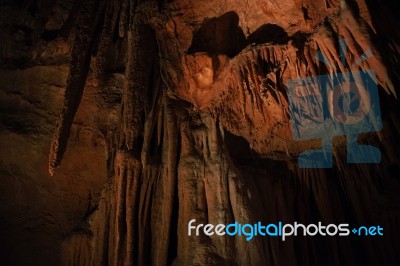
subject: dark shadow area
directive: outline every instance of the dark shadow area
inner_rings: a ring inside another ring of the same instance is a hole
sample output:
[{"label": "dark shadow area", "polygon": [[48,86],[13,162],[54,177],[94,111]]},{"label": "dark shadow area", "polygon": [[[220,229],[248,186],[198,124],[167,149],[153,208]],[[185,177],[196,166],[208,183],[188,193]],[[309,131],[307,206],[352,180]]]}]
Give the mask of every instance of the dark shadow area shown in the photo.
[{"label": "dark shadow area", "polygon": [[228,131],[225,131],[224,134],[225,144],[229,154],[231,158],[232,159],[236,161],[241,161],[256,158],[255,153],[250,147],[250,145],[246,139],[240,136],[237,136],[233,134]]},{"label": "dark shadow area", "polygon": [[206,20],[198,31],[194,35],[192,44],[188,51],[188,54],[193,54],[197,52],[206,52],[212,55],[225,54],[231,58],[238,54],[246,45],[246,39],[242,29],[238,26],[239,22],[239,16],[234,12],[228,12],[219,17]]},{"label": "dark shadow area", "polygon": [[54,40],[58,37],[60,32],[58,31],[60,30],[46,30],[40,35],[42,36],[40,36],[42,40],[46,41],[50,41]]},{"label": "dark shadow area", "polygon": [[186,53],[193,54],[199,52],[205,52],[212,56],[220,54],[224,54],[231,58],[232,58],[241,52],[247,45],[276,44],[286,44],[292,39],[297,47],[304,46],[309,35],[302,32],[298,32],[292,36],[289,36],[283,28],[275,24],[265,24],[261,26],[246,38],[240,26],[239,28],[239,17],[236,12],[231,11],[222,15],[223,16],[206,19],[198,31],[194,34],[191,46]]},{"label": "dark shadow area", "polygon": [[250,168],[255,167],[259,167],[264,168],[264,166],[286,166],[281,169],[285,169],[285,173],[288,173],[286,167],[287,161],[294,159],[288,157],[287,155],[277,151],[273,153],[265,154],[260,154],[253,150],[250,146],[250,144],[244,137],[235,135],[228,131],[224,131],[224,142],[227,153],[228,152],[230,159],[234,162],[237,167],[242,166],[246,168],[250,165]]},{"label": "dark shadow area", "polygon": [[307,8],[306,8],[303,6],[302,8],[303,16],[305,20],[311,20],[311,17],[309,16]]},{"label": "dark shadow area", "polygon": [[300,49],[301,50],[303,50],[305,45],[310,37],[311,37],[311,34],[309,33],[304,32],[300,31],[298,31],[292,35],[291,38],[294,46]]},{"label": "dark shadow area", "polygon": [[265,24],[261,26],[258,29],[248,36],[248,44],[262,44],[266,43],[279,44],[284,44],[288,42],[289,41],[289,37],[286,31],[281,27],[277,25],[273,24]]}]

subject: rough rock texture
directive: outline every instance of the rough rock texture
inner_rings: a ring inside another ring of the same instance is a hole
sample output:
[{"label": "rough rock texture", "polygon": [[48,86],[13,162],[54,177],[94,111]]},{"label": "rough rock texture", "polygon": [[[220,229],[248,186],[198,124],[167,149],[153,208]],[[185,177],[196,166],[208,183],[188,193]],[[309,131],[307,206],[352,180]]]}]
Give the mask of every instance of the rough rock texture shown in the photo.
[{"label": "rough rock texture", "polygon": [[[0,170],[2,175],[0,224],[5,262],[11,264],[55,264],[59,261],[66,265],[339,265],[399,265],[400,185],[399,139],[400,127],[397,95],[400,82],[400,23],[395,13],[398,3],[393,1],[384,6],[373,0],[322,1],[198,1],[186,0],[164,1],[47,1],[5,2],[1,7],[2,19],[0,102],[1,145]],[[376,73],[384,125],[381,132],[360,135],[359,142],[376,146],[382,151],[382,163],[375,165],[351,165],[346,163],[345,137],[334,138],[334,167],[330,169],[299,169],[296,158],[301,151],[322,146],[319,140],[293,142],[285,83],[288,79],[348,71],[354,71],[373,69]],[[264,222],[347,223],[358,225],[381,225],[388,233],[382,238],[297,237],[283,242],[279,239],[258,237],[249,242],[243,237],[187,236],[187,224],[193,218],[199,223]],[[349,51],[341,58],[338,39],[347,39]],[[369,49],[374,56],[362,62],[355,61]],[[49,169],[53,177],[45,173],[48,150],[50,150]],[[325,63],[315,59],[319,50],[326,56]]]}]

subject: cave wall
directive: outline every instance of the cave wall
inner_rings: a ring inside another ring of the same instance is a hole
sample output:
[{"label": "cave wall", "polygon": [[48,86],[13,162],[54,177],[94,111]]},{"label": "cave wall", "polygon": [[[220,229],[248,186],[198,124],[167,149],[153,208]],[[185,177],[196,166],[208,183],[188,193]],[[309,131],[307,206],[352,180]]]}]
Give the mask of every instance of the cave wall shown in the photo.
[{"label": "cave wall", "polygon": [[69,67],[69,56],[70,48],[63,42],[53,45],[43,53],[35,49],[39,47],[44,50],[42,44],[63,23],[72,7],[72,1],[59,2],[46,13],[46,5],[35,8],[35,3],[31,3],[30,8],[22,1],[2,1],[0,11],[1,38],[0,103],[0,183],[0,229],[0,265],[58,265],[60,261],[60,246],[62,241],[80,224],[96,205],[107,177],[107,160],[105,136],[116,124],[118,117],[118,107],[122,92],[118,84],[122,83],[123,75],[119,73],[112,74],[101,94],[91,84],[87,84],[82,100],[82,105],[75,117],[69,141],[69,153],[65,155],[66,162],[53,179],[48,172],[49,150],[56,119],[61,110]]},{"label": "cave wall", "polygon": [[[1,6],[2,20],[0,101],[1,105],[1,199],[2,257],[6,265],[42,264],[89,265],[337,265],[345,264],[376,265],[395,265],[400,262],[399,237],[399,138],[398,103],[400,35],[395,26],[400,24],[393,11],[398,4],[394,1],[380,7],[377,1],[245,1],[233,2],[209,1],[205,3],[183,0],[167,2],[139,1],[66,1],[6,1]],[[350,165],[346,163],[346,138],[334,138],[334,167],[328,170],[298,168],[297,157],[304,150],[321,147],[319,141],[293,141],[285,83],[289,79],[344,71],[370,48],[374,56],[359,64],[353,71],[372,69],[376,72],[384,124],[383,131],[361,135],[358,141],[374,145],[382,151],[382,163],[375,165]],[[318,221],[327,223],[380,224],[390,233],[379,239],[335,238],[294,238],[284,242],[271,238],[256,238],[249,242],[242,237],[187,237],[187,224],[192,219],[205,223],[253,223],[259,220],[312,223]],[[342,38],[347,39],[349,50],[342,61],[338,42]],[[318,51],[324,52],[328,60],[322,63],[314,58]]]}]

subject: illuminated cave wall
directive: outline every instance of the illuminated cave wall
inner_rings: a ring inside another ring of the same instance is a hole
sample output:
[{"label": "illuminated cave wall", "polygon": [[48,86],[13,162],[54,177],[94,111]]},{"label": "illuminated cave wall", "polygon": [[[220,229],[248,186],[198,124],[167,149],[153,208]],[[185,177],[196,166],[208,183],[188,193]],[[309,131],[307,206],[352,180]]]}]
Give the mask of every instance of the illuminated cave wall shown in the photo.
[{"label": "illuminated cave wall", "polygon": [[[400,263],[399,230],[399,106],[397,98],[400,78],[400,38],[397,0],[383,5],[374,0],[264,1],[144,1],[112,0],[58,1],[42,0],[38,1],[3,1],[0,5],[0,176],[0,261],[2,265],[233,265],[395,265]],[[359,135],[359,143],[372,145],[382,152],[382,161],[377,164],[347,164],[346,136],[333,138],[333,167],[329,169],[303,169],[298,166],[299,153],[321,147],[321,140],[294,141],[290,119],[292,114],[286,84],[291,79],[347,72],[353,64],[352,72],[371,70],[375,71],[383,124],[382,130]],[[199,223],[253,223],[257,222],[348,223],[358,225],[382,225],[387,233],[381,238],[301,237],[288,239],[284,242],[277,238],[259,237],[247,242],[244,237],[187,236],[187,224],[193,218]],[[340,52],[340,40],[347,40],[347,52]],[[371,57],[356,61],[371,50]],[[316,60],[319,51],[325,59]]]}]

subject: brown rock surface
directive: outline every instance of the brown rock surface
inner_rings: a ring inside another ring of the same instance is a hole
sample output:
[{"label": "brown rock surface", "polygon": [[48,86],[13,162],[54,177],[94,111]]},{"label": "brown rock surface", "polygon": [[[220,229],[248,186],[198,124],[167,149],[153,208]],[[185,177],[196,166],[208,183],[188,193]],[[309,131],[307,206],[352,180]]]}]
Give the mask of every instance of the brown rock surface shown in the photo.
[{"label": "brown rock surface", "polygon": [[[400,44],[399,21],[394,10],[399,5],[394,1],[380,6],[378,1],[351,0],[343,1],[268,0],[228,1],[93,1],[7,1],[0,5],[1,20],[0,63],[0,217],[1,257],[5,265],[129,265],[336,265],[346,264],[399,265],[399,197],[400,147],[398,141],[400,130],[398,101]],[[297,164],[298,153],[321,146],[320,140],[293,142],[285,83],[290,79],[345,71],[370,48],[374,56],[354,67],[352,71],[372,69],[376,72],[384,123],[383,131],[361,135],[359,142],[372,144],[382,150],[382,163],[375,165],[347,165],[344,136],[334,139],[334,167],[330,169],[300,169]],[[193,218],[199,223],[226,224],[236,221],[241,223],[276,222],[379,224],[389,233],[380,239],[334,238],[291,238],[284,242],[279,239],[258,237],[249,242],[242,237],[187,236],[187,224]],[[342,37],[348,41],[348,52],[341,59],[338,42]],[[317,51],[322,51],[327,58],[325,63],[316,60]]]}]

